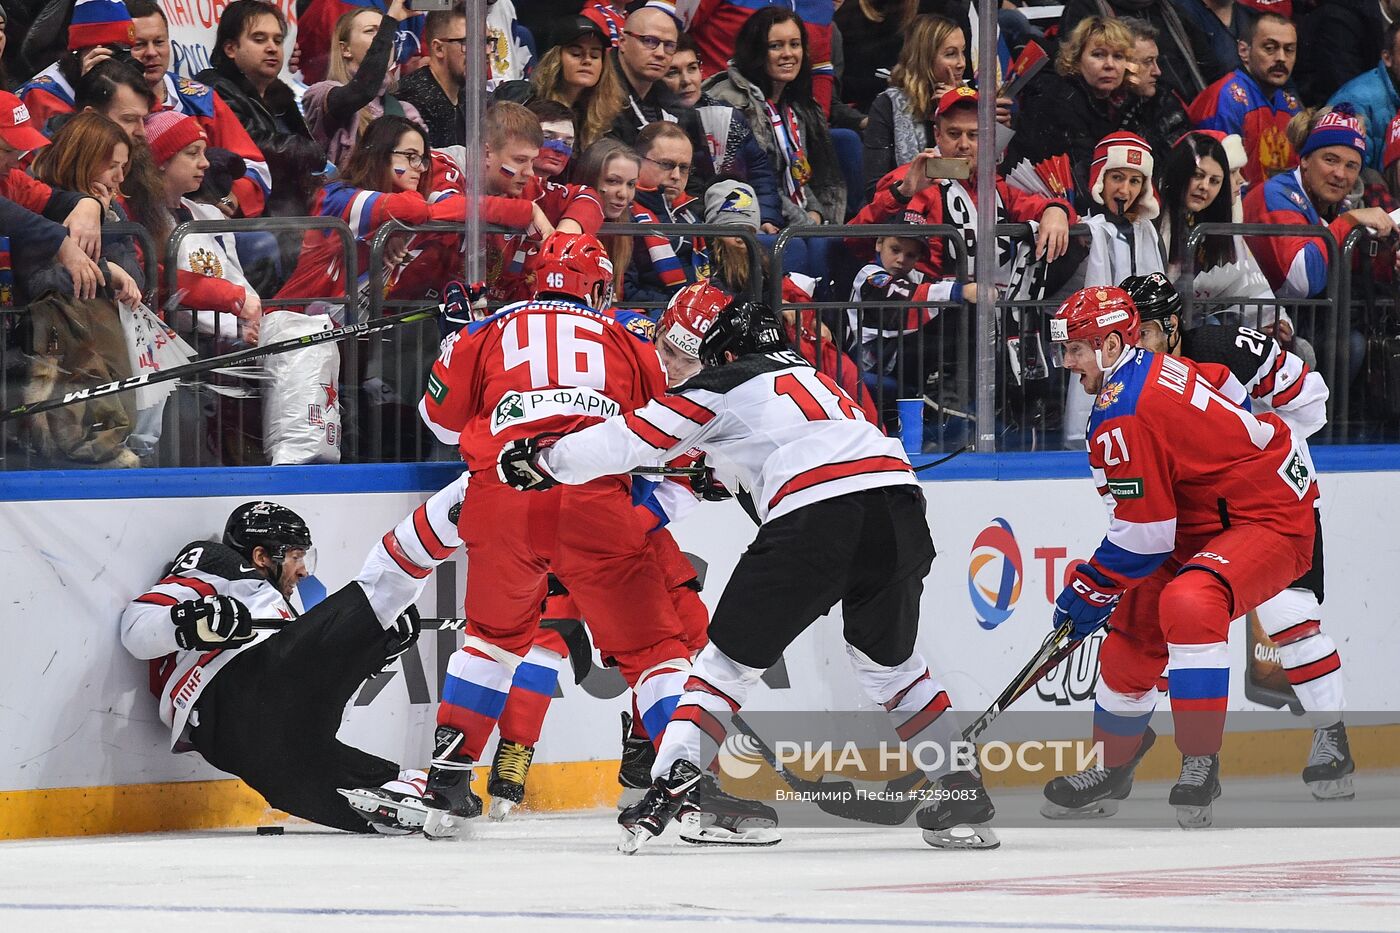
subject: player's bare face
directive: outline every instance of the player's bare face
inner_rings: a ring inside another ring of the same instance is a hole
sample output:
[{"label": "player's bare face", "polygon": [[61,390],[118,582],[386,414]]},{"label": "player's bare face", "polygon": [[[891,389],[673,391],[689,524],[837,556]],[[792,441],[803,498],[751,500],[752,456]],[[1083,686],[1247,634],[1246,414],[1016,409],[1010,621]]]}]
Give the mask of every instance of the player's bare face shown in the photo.
[{"label": "player's bare face", "polygon": [[1101,390],[1103,382],[1103,373],[1099,366],[1094,349],[1091,344],[1085,341],[1066,341],[1062,350],[1064,367],[1079,376],[1081,386],[1087,394],[1096,394]]},{"label": "player's bare face", "polygon": [[668,341],[663,338],[658,340],[657,346],[662,365],[666,373],[668,388],[673,388],[698,373],[702,367],[698,359],[681,352]]},{"label": "player's bare face", "polygon": [[1167,337],[1159,321],[1144,321],[1140,328],[1138,346],[1154,353],[1169,353]]}]

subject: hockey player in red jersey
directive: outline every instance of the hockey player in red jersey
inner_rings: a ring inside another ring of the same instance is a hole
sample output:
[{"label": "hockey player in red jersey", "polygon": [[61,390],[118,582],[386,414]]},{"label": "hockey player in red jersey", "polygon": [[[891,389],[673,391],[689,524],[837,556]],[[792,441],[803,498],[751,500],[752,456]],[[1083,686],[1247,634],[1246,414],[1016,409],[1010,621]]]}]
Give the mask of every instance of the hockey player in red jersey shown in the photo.
[{"label": "hockey player in red jersey", "polygon": [[[900,739],[914,745],[960,739],[947,694],[915,648],[921,587],[934,555],[921,490],[899,442],[885,437],[838,386],[786,346],[781,325],[766,305],[735,301],[701,334],[659,343],[671,391],[641,408],[547,444],[540,436],[519,439],[501,451],[501,478],[521,489],[551,490],[668,459],[695,446],[713,458],[727,487],[747,490],[762,526],[738,563],[713,615],[709,643],[696,659],[683,695],[662,739],[647,796],[621,814],[623,852],[633,853],[690,806],[690,795],[713,780],[705,773],[725,738],[726,720],[742,706],[754,685],[796,637],[838,601],[842,603],[848,657],[865,692],[889,711]],[[995,812],[975,771],[938,771],[936,800],[917,814],[926,841],[937,847],[993,847],[999,844],[986,824]],[[968,824],[973,832],[956,836],[954,827]]]},{"label": "hockey player in red jersey", "polygon": [[438,714],[438,728],[426,802],[433,810],[424,831],[435,836],[455,836],[483,807],[470,787],[471,773],[503,709],[514,672],[532,643],[550,570],[566,585],[588,620],[599,652],[615,661],[643,710],[675,702],[689,668],[689,652],[659,568],[646,551],[643,530],[633,514],[627,477],[617,471],[578,488],[558,489],[546,496],[523,497],[496,477],[498,451],[513,440],[547,432],[561,434],[644,404],[665,388],[656,354],[605,313],[614,277],[608,256],[594,237],[556,233],[542,245],[537,261],[538,294],[445,338],[419,411],[439,440],[459,445],[473,480],[459,523],[468,554],[466,646],[451,657]]},{"label": "hockey player in red jersey", "polygon": [[[352,832],[406,833],[422,827],[427,812],[418,801],[428,777],[336,740],[346,704],[364,681],[412,646],[418,637],[418,616],[413,606],[430,572],[461,544],[450,516],[466,489],[464,477],[419,506],[375,544],[355,580],[299,616],[294,601],[297,584],[314,570],[315,553],[309,528],[295,512],[270,501],[247,502],[230,514],[221,541],[194,541],[181,550],[158,583],[127,605],[120,622],[122,643],[133,656],[150,662],[151,685],[175,752],[197,751],[213,766],[241,777],[273,806],[314,822]],[[276,618],[292,620],[281,630],[254,630],[253,619]]]},{"label": "hockey player in red jersey", "polygon": [[1095,740],[1103,742],[1105,764],[1111,768],[1129,764],[1139,750],[1158,695],[1157,682],[1166,668],[1182,769],[1169,798],[1184,829],[1211,825],[1213,800],[1220,795],[1219,764],[1229,681],[1228,629],[1231,620],[1255,608],[1302,576],[1312,563],[1316,488],[1309,463],[1284,422],[1271,412],[1255,417],[1216,388],[1238,383],[1221,364],[1192,362],[1138,348],[1140,319],[1132,299],[1120,288],[1095,286],[1072,294],[1051,321],[1052,339],[1062,347],[1063,363],[1095,399],[1088,426],[1089,465],[1110,512],[1109,532],[1088,562],[1078,564],[1056,602],[1054,628],[1072,622],[1073,638],[1084,638],[1112,618],[1113,624],[1100,652],[1101,674],[1117,709],[1095,708]]},{"label": "hockey player in red jersey", "polygon": [[[1165,275],[1156,273],[1124,279],[1122,286],[1136,306],[1141,321],[1140,344],[1144,349],[1202,363],[1222,363],[1233,377],[1221,389],[1243,404],[1243,397],[1267,406],[1286,422],[1300,446],[1325,423],[1328,389],[1320,375],[1294,354],[1282,349],[1273,338],[1249,328],[1231,325],[1208,325],[1185,330],[1181,324],[1181,297]],[[1354,768],[1341,712],[1344,707],[1341,662],[1334,641],[1321,630],[1319,619],[1323,589],[1323,558],[1320,510],[1314,510],[1316,525],[1312,567],[1286,589],[1256,608],[1262,630],[1278,643],[1281,662],[1299,701],[1315,724],[1313,746],[1302,777],[1317,798],[1346,799],[1354,794],[1350,775]],[[1050,781],[1045,788],[1047,802],[1041,812],[1052,820],[1110,817],[1131,791],[1134,768],[1157,739],[1150,729],[1142,733],[1141,744],[1128,763],[1110,768],[1095,767]],[[1120,696],[1109,684],[1110,674],[1096,688],[1096,709],[1111,713],[1142,713],[1140,698]]]}]

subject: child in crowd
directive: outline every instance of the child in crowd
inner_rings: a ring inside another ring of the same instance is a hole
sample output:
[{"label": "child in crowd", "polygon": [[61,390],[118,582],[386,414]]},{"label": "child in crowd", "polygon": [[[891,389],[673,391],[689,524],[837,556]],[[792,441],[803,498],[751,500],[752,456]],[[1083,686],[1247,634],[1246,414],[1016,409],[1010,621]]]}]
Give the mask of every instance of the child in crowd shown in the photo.
[{"label": "child in crowd", "polygon": [[570,170],[576,136],[573,113],[567,106],[557,101],[544,98],[536,98],[527,105],[527,109],[537,117],[540,123],[543,139],[538,155],[534,161],[535,175],[546,181],[565,181],[571,176]]}]

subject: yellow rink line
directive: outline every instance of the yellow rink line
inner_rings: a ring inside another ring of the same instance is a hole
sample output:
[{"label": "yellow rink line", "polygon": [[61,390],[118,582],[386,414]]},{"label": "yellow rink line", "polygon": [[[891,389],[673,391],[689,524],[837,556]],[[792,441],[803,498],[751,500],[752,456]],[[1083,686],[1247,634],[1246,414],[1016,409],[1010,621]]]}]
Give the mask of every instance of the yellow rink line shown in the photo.
[{"label": "yellow rink line", "polygon": [[[237,779],[0,792],[0,839],[15,839],[252,826],[282,821],[287,815],[269,807],[261,797]],[[538,811],[587,809],[614,805],[618,796],[617,761],[537,763],[531,768],[525,808]],[[1221,766],[1224,777],[1297,776],[1310,749],[1311,729],[1226,734]],[[1400,724],[1349,728],[1351,751],[1364,770],[1400,768]],[[1177,776],[1180,759],[1170,736],[1161,736],[1136,773],[1140,780],[1170,780]],[[1042,783],[1054,774],[1010,771],[986,776],[990,787],[1028,786]],[[785,785],[766,767],[758,775],[730,789],[746,791],[756,796]],[[487,767],[477,771],[476,788],[484,789]]]}]

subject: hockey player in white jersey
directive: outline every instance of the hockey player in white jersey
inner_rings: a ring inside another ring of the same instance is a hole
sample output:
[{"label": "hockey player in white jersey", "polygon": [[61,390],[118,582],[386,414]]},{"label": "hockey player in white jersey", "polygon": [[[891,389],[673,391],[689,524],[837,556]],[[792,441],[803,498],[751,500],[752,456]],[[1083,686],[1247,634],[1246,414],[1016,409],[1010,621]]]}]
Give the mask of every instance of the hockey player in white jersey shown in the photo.
[{"label": "hockey player in white jersey", "polygon": [[[424,503],[376,543],[357,578],[299,617],[293,604],[296,584],[314,570],[315,553],[308,525],[293,511],[270,501],[244,503],[230,515],[221,541],[195,541],[182,549],[158,583],[127,605],[120,622],[122,643],[135,658],[149,661],[161,719],[171,730],[172,752],[197,751],[212,765],[242,778],[273,806],[314,822],[352,832],[408,833],[422,827],[426,813],[420,802],[427,776],[337,741],[336,737],[347,702],[363,682],[416,643],[420,624],[413,605],[433,568],[461,545],[451,511],[463,500],[465,476]],[[254,629],[254,619],[290,619],[285,629]]]},{"label": "hockey player in white jersey", "polygon": [[[1329,390],[1321,375],[1271,337],[1248,327],[1223,324],[1184,328],[1180,295],[1165,275],[1156,273],[1126,278],[1121,286],[1132,298],[1141,319],[1140,347],[1198,362],[1225,364],[1237,381],[1229,384],[1239,395],[1237,404],[1264,406],[1278,415],[1289,427],[1306,456],[1306,439],[1326,424]],[[1314,726],[1314,738],[1302,778],[1317,799],[1351,799],[1354,795],[1352,777],[1354,766],[1342,714],[1345,707],[1340,657],[1333,639],[1320,628],[1323,587],[1323,543],[1320,511],[1315,512],[1317,527],[1311,568],[1299,579],[1255,610],[1261,626],[1278,647],[1282,666],[1298,700]],[[1093,768],[1051,780],[1045,787],[1044,816],[1053,819],[1101,818],[1113,815],[1131,790],[1134,770],[1156,739],[1149,728],[1137,753],[1128,764],[1114,768]],[[1141,700],[1119,696],[1100,680],[1095,703],[1111,712],[1142,714]]]},{"label": "hockey player in white jersey", "polygon": [[[890,713],[897,734],[906,744],[947,743],[960,739],[946,692],[915,649],[921,588],[934,555],[921,489],[899,442],[885,437],[838,386],[787,347],[780,324],[767,306],[738,301],[725,308],[702,336],[658,342],[670,389],[666,395],[639,409],[558,439],[528,438],[514,442],[500,453],[500,476],[518,489],[546,489],[558,483],[577,484],[672,458],[698,447],[727,487],[746,489],[762,528],[735,568],[711,620],[709,645],[701,651],[662,740],[646,797],[619,816],[624,831],[620,849],[630,855],[684,811],[687,795],[702,781],[725,735],[725,723],[742,705],[763,673],[801,632],[840,601],[848,658],[864,691]],[[937,847],[990,848],[1000,844],[986,825],[995,812],[975,770],[931,773],[939,793],[916,817],[927,842]]]}]

